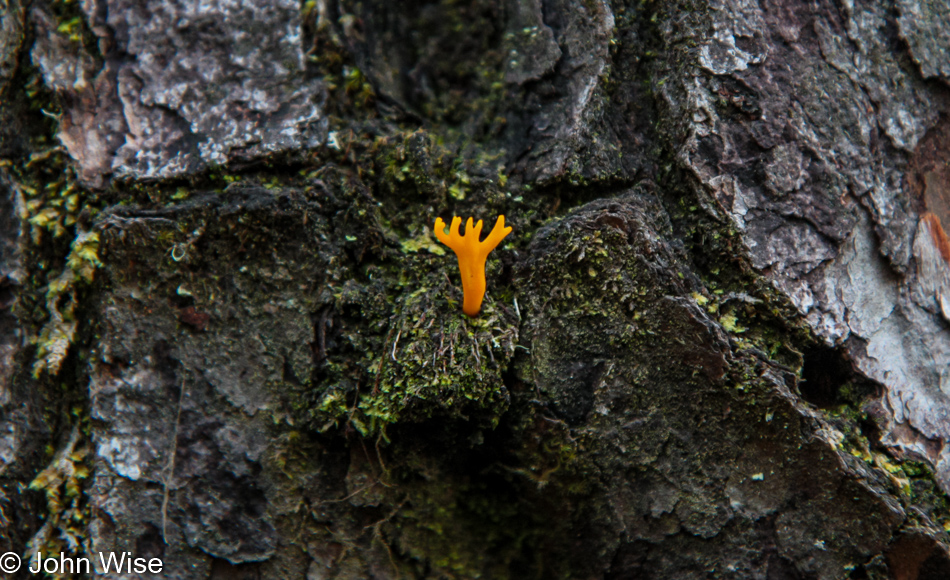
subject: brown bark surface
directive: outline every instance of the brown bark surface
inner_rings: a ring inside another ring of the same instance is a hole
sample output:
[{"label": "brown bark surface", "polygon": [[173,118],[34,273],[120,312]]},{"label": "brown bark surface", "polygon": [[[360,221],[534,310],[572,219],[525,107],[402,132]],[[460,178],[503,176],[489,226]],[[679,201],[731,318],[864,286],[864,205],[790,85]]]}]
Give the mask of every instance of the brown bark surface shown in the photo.
[{"label": "brown bark surface", "polygon": [[[949,577],[950,385],[950,49],[950,6],[943,0],[877,2],[481,0],[401,3],[345,0],[207,2],[10,0],[0,6],[0,552],[90,557],[116,550],[162,560],[167,578],[578,578],[942,579]],[[490,225],[500,213],[515,230],[487,260],[488,293],[478,317],[465,317],[455,257],[431,235],[435,217],[474,216]]]}]

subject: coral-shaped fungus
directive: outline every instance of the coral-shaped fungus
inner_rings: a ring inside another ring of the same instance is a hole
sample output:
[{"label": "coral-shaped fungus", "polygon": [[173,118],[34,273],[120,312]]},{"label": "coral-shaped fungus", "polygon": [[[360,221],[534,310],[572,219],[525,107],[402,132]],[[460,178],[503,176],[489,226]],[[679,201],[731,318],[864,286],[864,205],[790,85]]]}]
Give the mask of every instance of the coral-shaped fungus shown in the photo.
[{"label": "coral-shaped fungus", "polygon": [[463,312],[470,317],[476,316],[480,311],[486,288],[485,265],[488,254],[512,231],[512,227],[505,227],[504,215],[500,215],[494,227],[484,241],[478,241],[484,221],[480,220],[473,226],[473,219],[468,217],[464,236],[459,233],[462,217],[453,217],[449,233],[445,233],[445,222],[440,218],[436,218],[434,230],[436,237],[456,253],[462,280],[463,294]]}]

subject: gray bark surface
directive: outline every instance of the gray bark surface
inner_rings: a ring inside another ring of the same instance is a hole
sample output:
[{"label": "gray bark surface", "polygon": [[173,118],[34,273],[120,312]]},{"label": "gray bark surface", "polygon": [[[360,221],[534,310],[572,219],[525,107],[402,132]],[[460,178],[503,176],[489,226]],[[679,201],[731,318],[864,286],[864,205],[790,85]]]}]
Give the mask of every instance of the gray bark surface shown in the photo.
[{"label": "gray bark surface", "polygon": [[[0,553],[88,556],[117,550],[163,560],[166,578],[578,578],[941,579],[950,577],[950,450],[950,121],[950,9],[946,2],[667,2],[496,0],[391,3],[380,1],[241,2],[11,1],[0,4]],[[500,213],[515,230],[487,260],[488,295],[479,317],[465,317],[455,257],[431,235],[435,217],[474,216],[490,226]]]}]

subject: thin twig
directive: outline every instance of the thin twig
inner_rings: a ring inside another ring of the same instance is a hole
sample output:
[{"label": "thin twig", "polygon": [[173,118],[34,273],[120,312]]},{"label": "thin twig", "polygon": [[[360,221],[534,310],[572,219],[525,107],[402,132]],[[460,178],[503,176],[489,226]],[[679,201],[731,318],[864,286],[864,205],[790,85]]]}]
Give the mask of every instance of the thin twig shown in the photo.
[{"label": "thin twig", "polygon": [[399,332],[398,332],[393,345],[392,354],[392,359],[394,362],[398,362],[396,358],[396,352],[398,345],[399,340],[401,336],[401,328]]},{"label": "thin twig", "polygon": [[164,544],[168,545],[167,538],[167,510],[169,499],[169,484],[173,482],[174,478],[175,460],[177,453],[177,443],[183,399],[186,391],[186,382],[183,374],[182,378],[172,442],[171,452],[162,478],[163,482],[162,523],[162,532]]}]

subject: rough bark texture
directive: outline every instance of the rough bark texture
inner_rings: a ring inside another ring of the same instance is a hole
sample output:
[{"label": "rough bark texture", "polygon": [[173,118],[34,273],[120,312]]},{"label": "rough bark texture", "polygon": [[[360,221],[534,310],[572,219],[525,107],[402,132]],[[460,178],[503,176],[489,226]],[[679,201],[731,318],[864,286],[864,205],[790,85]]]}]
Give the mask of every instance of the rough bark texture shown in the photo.
[{"label": "rough bark texture", "polygon": [[[940,579],[950,577],[950,450],[950,143],[950,19],[947,2],[625,2],[549,0],[229,2],[9,1],[0,14],[0,552],[87,555],[119,550],[162,559],[167,578],[583,578]],[[465,317],[454,257],[431,236],[435,216],[472,215],[491,221],[501,212],[516,230],[488,260],[488,296],[478,318]]]}]

